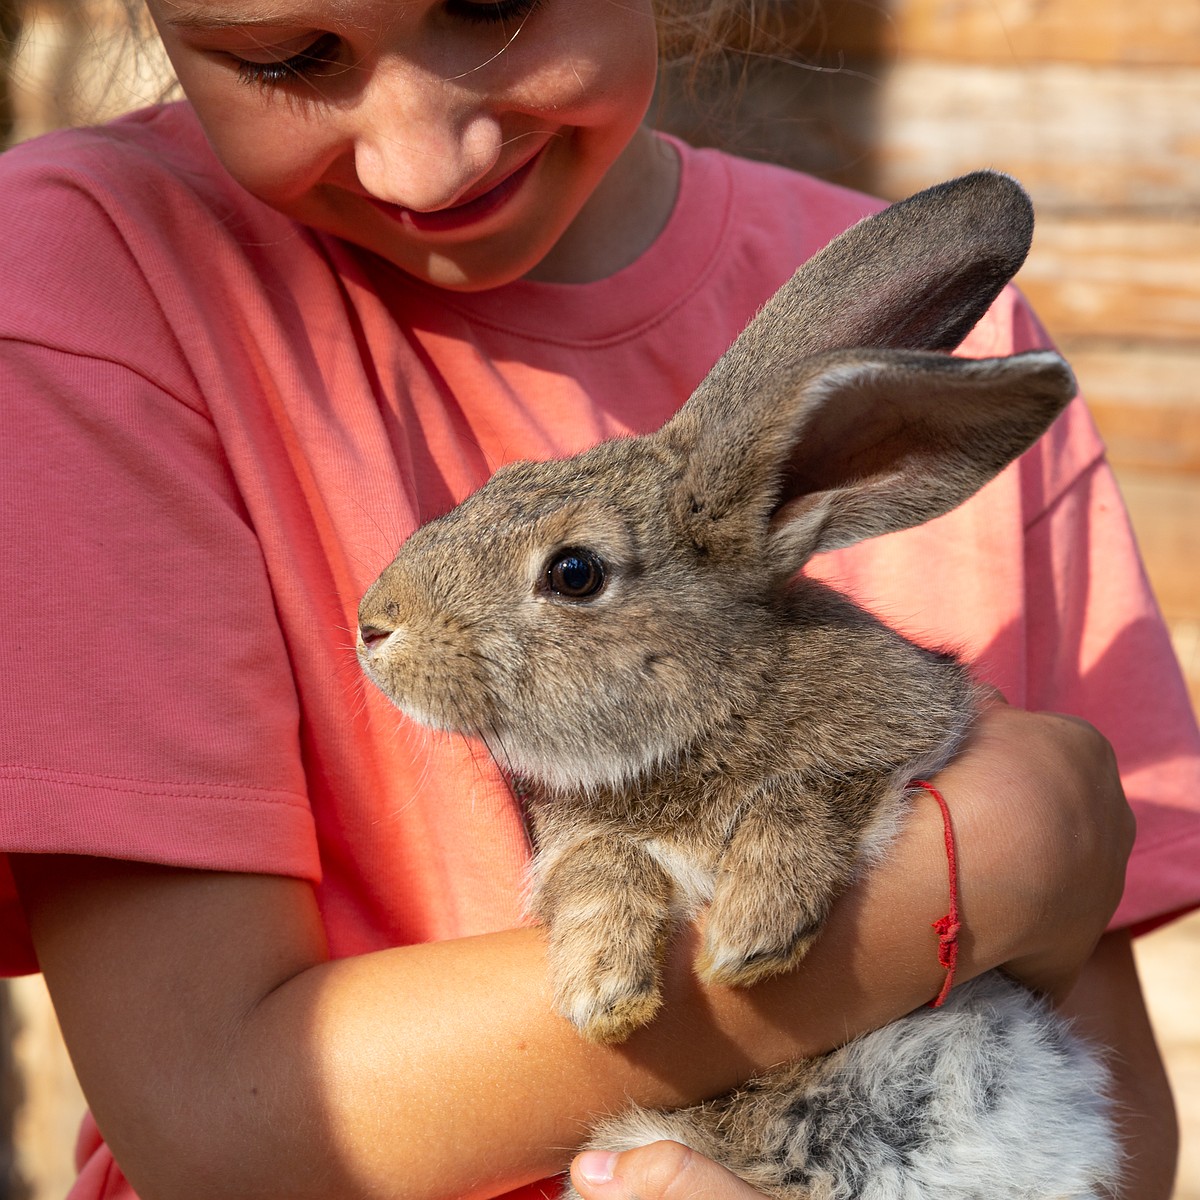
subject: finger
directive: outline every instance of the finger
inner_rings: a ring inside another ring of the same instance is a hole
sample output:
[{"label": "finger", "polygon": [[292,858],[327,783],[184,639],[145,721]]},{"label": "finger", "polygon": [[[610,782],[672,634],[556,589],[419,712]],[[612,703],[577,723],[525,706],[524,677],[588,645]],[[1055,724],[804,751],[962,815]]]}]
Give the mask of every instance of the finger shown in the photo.
[{"label": "finger", "polygon": [[585,1200],[763,1200],[762,1194],[708,1158],[676,1142],[660,1141],[618,1154],[604,1151],[588,1151],[576,1157],[571,1168],[572,1181]]}]

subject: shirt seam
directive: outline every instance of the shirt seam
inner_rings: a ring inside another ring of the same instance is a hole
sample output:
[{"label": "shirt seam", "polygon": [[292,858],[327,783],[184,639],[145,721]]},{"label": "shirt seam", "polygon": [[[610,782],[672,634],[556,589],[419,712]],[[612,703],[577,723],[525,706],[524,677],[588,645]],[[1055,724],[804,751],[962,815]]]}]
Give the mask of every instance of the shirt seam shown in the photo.
[{"label": "shirt seam", "polygon": [[240,797],[266,803],[308,808],[308,798],[303,793],[262,786],[206,783],[203,789],[192,783],[140,777],[114,776],[95,773],[73,772],[18,763],[0,763],[0,779],[58,783],[67,786],[89,788],[93,790],[131,793],[141,795],[159,795],[165,790],[195,799],[216,800],[234,800]]},{"label": "shirt seam", "polygon": [[118,358],[87,352],[57,344],[4,334],[0,334],[0,343],[24,346],[98,363],[103,363],[126,370],[144,381],[211,424],[216,425],[207,406],[198,398],[194,401],[180,395],[163,381],[135,364]]}]

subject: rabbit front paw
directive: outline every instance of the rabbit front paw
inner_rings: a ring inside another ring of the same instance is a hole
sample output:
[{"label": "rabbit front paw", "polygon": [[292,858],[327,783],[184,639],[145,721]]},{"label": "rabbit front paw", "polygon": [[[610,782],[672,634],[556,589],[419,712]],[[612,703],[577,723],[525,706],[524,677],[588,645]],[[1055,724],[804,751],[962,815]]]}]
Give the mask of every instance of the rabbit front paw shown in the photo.
[{"label": "rabbit front paw", "polygon": [[777,910],[763,911],[741,904],[719,904],[714,901],[706,922],[704,943],[696,963],[696,970],[704,983],[724,986],[749,987],[772,976],[787,972],[804,958],[815,939],[820,927],[820,920],[808,913],[783,914]]},{"label": "rabbit front paw", "polygon": [[555,1001],[556,1010],[571,1022],[587,1040],[603,1044],[625,1041],[632,1033],[652,1020],[662,1003],[659,979],[659,954],[656,948],[649,956],[624,953],[626,948],[607,945],[590,947],[585,951],[562,948],[562,954],[553,957],[571,962],[571,970],[558,973]]},{"label": "rabbit front paw", "polygon": [[803,805],[764,792],[761,802],[746,810],[723,854],[705,924],[703,947],[697,961],[697,971],[706,983],[745,988],[793,968],[805,957],[825,921],[834,896],[843,888],[853,857],[822,853],[822,849],[846,841],[844,830],[829,816],[834,806],[820,804],[817,794],[805,794]]},{"label": "rabbit front paw", "polygon": [[534,897],[534,910],[546,922],[549,938],[549,965],[557,1011],[573,1023],[585,1038],[598,1043],[620,1042],[653,1018],[661,1005],[660,974],[670,928],[671,883],[663,869],[634,838],[598,834],[582,840],[569,851],[551,859],[540,874]]}]

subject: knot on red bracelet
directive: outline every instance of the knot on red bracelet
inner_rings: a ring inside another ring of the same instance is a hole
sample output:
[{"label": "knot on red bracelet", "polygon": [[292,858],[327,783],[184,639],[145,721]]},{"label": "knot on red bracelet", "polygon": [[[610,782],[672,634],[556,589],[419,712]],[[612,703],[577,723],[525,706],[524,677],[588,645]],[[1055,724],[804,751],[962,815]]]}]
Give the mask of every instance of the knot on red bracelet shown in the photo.
[{"label": "knot on red bracelet", "polygon": [[953,918],[952,914],[947,914],[931,924],[939,935],[938,956],[939,965],[946,970],[952,972],[956,967],[958,952],[958,937],[961,927],[961,923]]}]

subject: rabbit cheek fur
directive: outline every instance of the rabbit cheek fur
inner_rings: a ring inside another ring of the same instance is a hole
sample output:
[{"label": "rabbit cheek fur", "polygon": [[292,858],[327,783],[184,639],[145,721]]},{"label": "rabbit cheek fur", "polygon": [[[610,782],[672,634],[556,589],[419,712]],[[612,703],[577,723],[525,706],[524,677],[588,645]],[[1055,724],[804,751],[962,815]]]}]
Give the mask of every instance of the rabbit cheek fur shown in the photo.
[{"label": "rabbit cheek fur", "polygon": [[[653,1018],[660,1004],[660,966],[674,924],[707,908],[698,972],[707,982],[747,986],[802,959],[838,894],[866,858],[881,853],[900,819],[908,782],[938,769],[958,748],[973,713],[974,684],[955,657],[915,646],[828,588],[794,574],[811,554],[930,520],[960,503],[1035,440],[1074,394],[1070,370],[1052,353],[973,362],[907,348],[949,349],[978,318],[1024,256],[1031,224],[1010,217],[1026,205],[1013,182],[983,174],[934,189],[858,225],[799,270],[742,335],[676,417],[657,433],[603,444],[567,461],[510,464],[452,512],[415,532],[361,603],[359,656],[369,676],[416,721],[481,737],[520,784],[535,840],[530,909],[546,925],[556,1008],[593,1041],[619,1041]],[[767,1192],[816,1200],[1100,1196],[1115,1177],[1118,1153],[1105,1111],[1103,1067],[1047,1007],[995,974],[956,989],[945,1009],[920,1012],[822,1058],[776,1071],[715,1102],[674,1113],[632,1112],[600,1127],[594,1145],[618,1148],[670,1136],[712,1156]],[[574,593],[554,583],[565,560],[602,563],[602,586]],[[839,350],[897,326],[906,339],[880,351]],[[849,298],[828,291],[852,270],[859,284]],[[820,323],[834,307],[840,326],[825,337]]]}]

